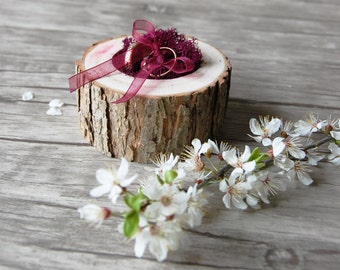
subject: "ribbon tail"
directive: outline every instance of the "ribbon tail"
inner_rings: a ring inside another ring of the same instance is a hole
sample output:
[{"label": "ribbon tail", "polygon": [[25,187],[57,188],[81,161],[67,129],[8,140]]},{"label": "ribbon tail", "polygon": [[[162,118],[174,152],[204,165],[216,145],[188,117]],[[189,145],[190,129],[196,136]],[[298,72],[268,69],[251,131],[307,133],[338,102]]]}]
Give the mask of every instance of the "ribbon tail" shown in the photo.
[{"label": "ribbon tail", "polygon": [[141,69],[137,74],[136,76],[130,85],[128,89],[124,95],[120,98],[119,99],[112,102],[113,104],[117,104],[129,101],[131,99],[136,95],[144,83],[145,81],[152,72],[154,70],[151,70]]},{"label": "ribbon tail", "polygon": [[76,74],[69,78],[69,86],[70,92],[72,92],[78,89],[88,83],[95,80],[105,76],[117,70],[117,69],[112,63],[112,59],[110,59],[89,69]]},{"label": "ribbon tail", "polygon": [[104,77],[121,68],[125,65],[125,56],[126,52],[124,53],[115,55],[110,59],[95,66],[89,69],[76,74],[69,78],[69,86],[70,92],[72,92],[78,89],[88,83],[98,79]]}]

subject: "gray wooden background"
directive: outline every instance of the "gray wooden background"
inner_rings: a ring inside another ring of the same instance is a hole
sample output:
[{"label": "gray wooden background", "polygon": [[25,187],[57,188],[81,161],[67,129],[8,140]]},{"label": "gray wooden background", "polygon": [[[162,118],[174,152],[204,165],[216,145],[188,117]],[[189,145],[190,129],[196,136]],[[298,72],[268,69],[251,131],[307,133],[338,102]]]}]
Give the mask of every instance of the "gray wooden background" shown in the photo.
[{"label": "gray wooden background", "polygon": [[[67,78],[74,73],[74,61],[80,58],[86,47],[102,39],[130,33],[134,19],[148,19],[161,28],[173,26],[183,33],[194,36],[219,48],[227,54],[233,66],[231,93],[225,124],[225,139],[238,146],[251,142],[247,135],[249,118],[269,114],[296,121],[312,111],[325,118],[330,113],[340,118],[340,2],[336,0],[287,0],[283,1],[249,0],[174,1],[102,0],[48,0],[0,0],[0,259],[0,269],[232,269],[338,269],[340,262],[340,169],[323,162],[312,175],[316,183],[308,188],[298,184],[278,196],[271,205],[258,211],[225,211],[219,192],[211,200],[211,209],[200,227],[188,231],[188,240],[180,251],[170,253],[166,262],[160,264],[147,252],[142,260],[134,257],[133,242],[127,242],[114,231],[121,220],[107,222],[98,230],[89,227],[79,219],[76,209],[94,200],[89,197],[88,191],[97,184],[94,176],[97,169],[119,160],[106,158],[90,147],[80,134],[77,119],[76,96],[68,92]],[[65,103],[62,116],[56,117],[45,115],[51,98],[59,98]],[[31,102],[21,101],[21,94],[31,90],[36,96]],[[144,165],[134,163],[130,166],[142,176]],[[107,204],[107,200],[102,198],[101,205]]]}]

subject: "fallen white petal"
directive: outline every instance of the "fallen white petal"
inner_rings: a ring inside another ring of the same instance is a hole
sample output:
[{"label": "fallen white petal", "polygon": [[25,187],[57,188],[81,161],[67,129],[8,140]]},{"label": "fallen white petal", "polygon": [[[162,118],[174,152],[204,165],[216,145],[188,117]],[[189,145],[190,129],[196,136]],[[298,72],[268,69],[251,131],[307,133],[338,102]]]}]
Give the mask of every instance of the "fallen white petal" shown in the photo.
[{"label": "fallen white petal", "polygon": [[24,101],[28,101],[33,99],[34,98],[34,94],[30,91],[25,92],[22,96],[22,100]]},{"label": "fallen white petal", "polygon": [[61,116],[62,114],[62,113],[61,109],[53,107],[52,107],[45,113],[48,115],[57,116]]},{"label": "fallen white petal", "polygon": [[58,108],[62,107],[64,103],[59,99],[55,98],[56,99],[52,99],[49,103],[49,106],[52,107],[58,107]]}]

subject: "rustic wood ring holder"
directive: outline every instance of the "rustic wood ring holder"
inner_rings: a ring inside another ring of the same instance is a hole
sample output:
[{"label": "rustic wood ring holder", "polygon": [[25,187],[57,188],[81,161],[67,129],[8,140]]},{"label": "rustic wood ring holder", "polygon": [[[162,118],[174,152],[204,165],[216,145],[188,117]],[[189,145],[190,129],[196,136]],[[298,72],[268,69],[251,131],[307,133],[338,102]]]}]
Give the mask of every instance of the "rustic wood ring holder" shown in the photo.
[{"label": "rustic wood ring holder", "polygon": [[[179,154],[183,149],[183,145],[189,145],[194,137],[204,140],[209,138],[219,140],[223,139],[222,125],[226,114],[231,75],[231,65],[227,57],[219,50],[204,42],[197,41],[203,56],[203,62],[198,70],[190,74],[175,79],[147,79],[136,97],[125,103],[115,105],[110,102],[122,97],[134,78],[118,71],[84,86],[77,90],[77,100],[79,119],[81,131],[91,144],[100,152],[111,157],[124,157],[130,161],[135,161],[143,163],[147,163],[159,153],[170,153]],[[94,44],[84,52],[82,60],[76,62],[76,73],[81,72],[109,59],[123,47],[122,40],[126,37],[117,38],[104,40]]]}]

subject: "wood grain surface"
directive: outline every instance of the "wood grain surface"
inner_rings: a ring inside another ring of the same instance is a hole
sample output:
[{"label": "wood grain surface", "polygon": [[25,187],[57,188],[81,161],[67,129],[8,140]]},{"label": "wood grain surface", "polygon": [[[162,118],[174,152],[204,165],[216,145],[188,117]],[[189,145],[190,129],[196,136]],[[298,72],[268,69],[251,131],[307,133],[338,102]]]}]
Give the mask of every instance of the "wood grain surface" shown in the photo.
[{"label": "wood grain surface", "polygon": [[[158,263],[148,252],[143,259],[134,258],[133,242],[126,242],[115,230],[120,220],[107,221],[100,229],[92,228],[80,220],[76,209],[89,202],[97,202],[87,192],[96,185],[95,171],[111,162],[119,164],[119,160],[104,157],[86,143],[79,130],[75,94],[69,94],[67,80],[74,72],[74,61],[80,58],[84,49],[95,41],[130,33],[134,19],[148,19],[161,28],[173,26],[180,32],[194,36],[219,48],[230,58],[233,68],[229,105],[223,131],[225,139],[235,145],[250,144],[248,122],[250,118],[268,114],[296,121],[312,111],[325,118],[329,113],[340,118],[340,2],[336,0],[320,0],[252,1],[246,0],[202,1],[86,0],[33,0],[0,0],[0,7],[0,244],[0,269],[218,269],[338,269],[340,262],[340,169],[324,162],[311,174],[316,183],[309,187],[297,184],[278,196],[271,205],[257,211],[226,211],[218,193],[211,200],[210,210],[200,227],[187,232],[188,238],[180,251],[170,253],[165,263]],[[64,101],[63,116],[55,117],[46,115],[49,101],[55,97]],[[34,100],[23,102],[20,95],[31,90],[35,96]],[[134,162],[131,168],[143,176],[145,166]],[[98,201],[104,206],[108,201],[104,198]],[[118,210],[124,206],[118,203]]]}]

